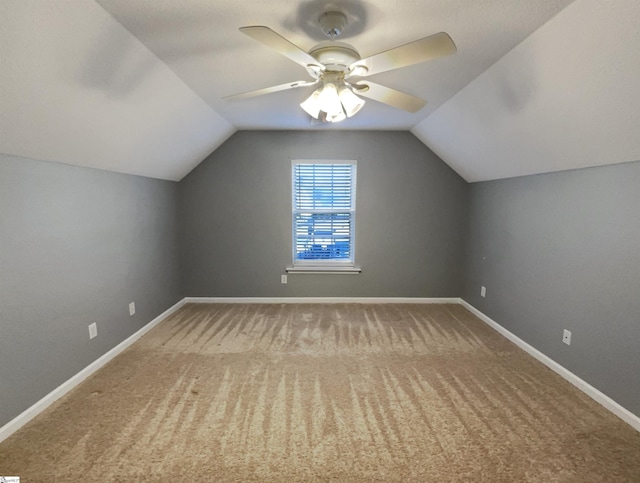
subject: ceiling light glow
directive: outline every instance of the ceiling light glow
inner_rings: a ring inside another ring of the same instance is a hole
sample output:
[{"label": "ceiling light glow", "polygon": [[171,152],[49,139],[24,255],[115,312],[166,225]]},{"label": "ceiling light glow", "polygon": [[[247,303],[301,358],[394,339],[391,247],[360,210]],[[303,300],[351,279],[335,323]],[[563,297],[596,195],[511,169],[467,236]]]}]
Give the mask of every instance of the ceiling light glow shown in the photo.
[{"label": "ceiling light glow", "polygon": [[350,87],[345,84],[343,80],[337,80],[337,82],[332,79],[331,81],[325,80],[324,85],[320,88],[316,90],[304,101],[300,105],[309,115],[316,119],[321,119],[331,122],[338,122],[354,115],[364,106],[365,101],[354,94]]}]

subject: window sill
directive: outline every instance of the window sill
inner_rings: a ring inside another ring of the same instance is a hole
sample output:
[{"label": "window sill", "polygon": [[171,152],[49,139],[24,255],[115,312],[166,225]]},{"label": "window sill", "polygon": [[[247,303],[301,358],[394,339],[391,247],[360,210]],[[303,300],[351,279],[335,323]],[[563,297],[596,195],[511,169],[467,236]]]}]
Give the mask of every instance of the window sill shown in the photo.
[{"label": "window sill", "polygon": [[290,266],[286,267],[286,273],[297,274],[337,274],[356,275],[361,273],[361,267],[357,266]]}]

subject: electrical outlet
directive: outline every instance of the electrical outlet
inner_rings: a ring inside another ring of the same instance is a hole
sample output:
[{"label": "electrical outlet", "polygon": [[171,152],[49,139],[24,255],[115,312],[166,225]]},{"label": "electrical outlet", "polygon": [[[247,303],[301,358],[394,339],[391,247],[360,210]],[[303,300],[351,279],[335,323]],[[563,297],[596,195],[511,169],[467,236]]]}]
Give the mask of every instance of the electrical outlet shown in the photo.
[{"label": "electrical outlet", "polygon": [[135,308],[135,304],[136,303],[132,302],[129,305],[129,312],[130,316],[132,316],[134,315],[136,310]]},{"label": "electrical outlet", "polygon": [[486,295],[486,288],[485,286],[481,286],[481,290],[480,293],[481,297],[485,297]]},{"label": "electrical outlet", "polygon": [[94,322],[88,326],[89,334],[89,338],[92,339],[96,337],[97,335],[97,324]]},{"label": "electrical outlet", "polygon": [[566,345],[570,345],[571,343],[571,335],[572,335],[570,331],[566,329],[564,329],[563,333],[562,342],[566,344]]},{"label": "electrical outlet", "polygon": [[281,283],[283,284],[287,284],[287,276],[288,275],[284,274],[282,275],[281,276]]}]

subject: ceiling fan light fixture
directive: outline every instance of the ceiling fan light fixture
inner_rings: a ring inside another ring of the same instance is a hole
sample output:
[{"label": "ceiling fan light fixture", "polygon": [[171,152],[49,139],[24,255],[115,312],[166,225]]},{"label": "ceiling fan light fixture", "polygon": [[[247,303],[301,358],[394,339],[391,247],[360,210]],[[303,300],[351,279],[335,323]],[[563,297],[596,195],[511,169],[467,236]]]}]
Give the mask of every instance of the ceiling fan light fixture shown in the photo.
[{"label": "ceiling fan light fixture", "polygon": [[299,106],[312,117],[316,119],[321,119],[328,122],[338,122],[354,115],[364,106],[365,101],[354,94],[350,87],[344,84],[338,86],[333,82],[325,82],[324,86],[316,90],[304,101]]}]

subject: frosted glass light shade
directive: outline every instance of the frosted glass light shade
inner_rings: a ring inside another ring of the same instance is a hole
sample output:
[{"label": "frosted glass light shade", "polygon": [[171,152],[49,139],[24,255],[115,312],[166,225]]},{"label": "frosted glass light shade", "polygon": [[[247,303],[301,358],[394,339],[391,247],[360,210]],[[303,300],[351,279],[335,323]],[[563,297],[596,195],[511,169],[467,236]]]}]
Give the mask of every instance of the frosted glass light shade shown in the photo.
[{"label": "frosted glass light shade", "polygon": [[304,101],[300,105],[309,115],[316,119],[318,119],[320,113],[321,107],[319,100],[322,88],[316,90]]},{"label": "frosted glass light shade", "polygon": [[356,114],[364,105],[365,101],[354,94],[350,89],[343,85],[339,90],[339,97],[347,117],[350,117]]},{"label": "frosted glass light shade", "polygon": [[319,97],[320,106],[320,110],[325,112],[328,119],[331,119],[339,117],[342,110],[342,105],[339,98],[337,89],[335,84],[330,82],[325,84]]},{"label": "frosted glass light shade", "polygon": [[343,120],[347,117],[343,110],[341,108],[341,110],[331,115],[327,114],[326,119],[327,121],[332,122],[338,122]]}]

